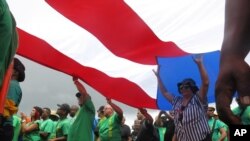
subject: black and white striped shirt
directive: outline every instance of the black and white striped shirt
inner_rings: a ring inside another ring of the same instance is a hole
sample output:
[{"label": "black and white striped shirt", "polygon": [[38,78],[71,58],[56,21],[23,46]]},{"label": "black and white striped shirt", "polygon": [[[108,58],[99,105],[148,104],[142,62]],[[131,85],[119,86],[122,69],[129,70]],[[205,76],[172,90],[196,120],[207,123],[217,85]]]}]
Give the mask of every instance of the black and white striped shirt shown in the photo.
[{"label": "black and white striped shirt", "polygon": [[175,97],[172,104],[173,104],[173,109],[175,113],[174,121],[175,125],[175,132],[178,140],[181,141],[200,141],[206,138],[206,136],[210,133],[210,129],[208,124],[208,120],[206,115],[206,111],[207,105],[202,104],[198,96],[196,95],[195,94],[185,108],[182,107],[182,103],[183,97],[177,96],[179,97]]}]

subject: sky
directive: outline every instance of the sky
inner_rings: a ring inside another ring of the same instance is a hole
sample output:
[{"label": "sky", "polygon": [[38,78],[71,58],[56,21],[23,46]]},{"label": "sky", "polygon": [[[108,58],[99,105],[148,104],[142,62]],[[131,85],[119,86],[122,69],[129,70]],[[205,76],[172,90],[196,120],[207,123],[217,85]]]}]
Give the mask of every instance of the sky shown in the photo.
[{"label": "sky", "polygon": [[[14,56],[19,58],[25,66],[25,72],[26,76],[25,81],[20,83],[22,89],[23,95],[22,100],[19,107],[19,113],[23,112],[27,115],[29,115],[31,111],[34,106],[47,107],[51,108],[53,110],[57,110],[57,104],[67,103],[70,105],[77,104],[78,102],[75,96],[77,90],[74,84],[73,85],[72,77],[68,75],[52,69],[48,68],[30,60],[18,55]],[[119,106],[124,112],[124,115],[126,119],[126,124],[132,127],[133,122],[136,118],[137,109],[133,107],[127,105],[113,100],[113,102]],[[102,105],[106,105],[106,100],[104,96],[103,96],[98,92],[81,81],[87,90],[87,92],[91,95],[93,103],[94,103],[96,110]],[[160,110],[151,109],[147,109],[154,119],[157,115]],[[234,108],[236,105],[235,100],[230,107]],[[215,103],[210,103],[209,106],[215,106]]]}]

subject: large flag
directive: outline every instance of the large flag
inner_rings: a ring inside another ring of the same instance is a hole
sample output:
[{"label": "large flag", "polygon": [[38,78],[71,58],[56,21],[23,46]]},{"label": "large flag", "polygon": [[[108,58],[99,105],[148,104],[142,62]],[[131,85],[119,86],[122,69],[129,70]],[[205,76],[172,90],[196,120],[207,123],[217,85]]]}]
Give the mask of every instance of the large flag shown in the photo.
[{"label": "large flag", "polygon": [[218,71],[219,51],[222,43],[224,23],[224,0],[157,0],[76,0],[9,0],[8,2],[11,10],[17,22],[20,40],[18,54],[43,65],[73,76],[77,76],[103,95],[134,107],[139,107],[167,109],[171,107],[157,91],[157,80],[152,70],[157,68],[158,61],[162,67],[160,74],[165,84],[174,94],[178,95],[176,83],[189,76],[200,82],[199,74],[195,65],[192,61],[191,54],[205,53],[205,65],[208,70],[211,81],[209,93],[209,102],[214,102],[214,84]]}]

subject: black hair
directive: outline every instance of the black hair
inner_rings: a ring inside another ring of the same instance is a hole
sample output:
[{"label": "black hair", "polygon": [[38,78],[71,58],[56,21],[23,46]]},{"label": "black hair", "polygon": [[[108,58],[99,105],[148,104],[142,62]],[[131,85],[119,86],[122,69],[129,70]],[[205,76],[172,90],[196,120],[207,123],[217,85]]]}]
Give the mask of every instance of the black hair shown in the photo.
[{"label": "black hair", "polygon": [[14,59],[14,71],[15,69],[18,73],[18,78],[16,79],[20,82],[23,82],[25,79],[25,74],[24,70],[25,72],[25,67],[19,59],[15,58]]},{"label": "black hair", "polygon": [[102,107],[101,105],[97,111],[102,113],[103,115],[104,111],[104,106],[102,104]]},{"label": "black hair", "polygon": [[47,110],[49,115],[51,114],[51,112],[50,108],[46,107],[42,109],[44,109]]},{"label": "black hair", "polygon": [[200,90],[199,89],[196,84],[194,80],[191,78],[187,78],[185,79],[181,82],[177,83],[178,91],[180,93],[181,93],[180,88],[181,85],[186,85],[190,87],[192,92],[195,94],[198,93],[196,92]]},{"label": "black hair", "polygon": [[39,107],[39,106],[35,106],[33,107],[40,115],[38,116],[41,116],[43,112],[42,108]]}]

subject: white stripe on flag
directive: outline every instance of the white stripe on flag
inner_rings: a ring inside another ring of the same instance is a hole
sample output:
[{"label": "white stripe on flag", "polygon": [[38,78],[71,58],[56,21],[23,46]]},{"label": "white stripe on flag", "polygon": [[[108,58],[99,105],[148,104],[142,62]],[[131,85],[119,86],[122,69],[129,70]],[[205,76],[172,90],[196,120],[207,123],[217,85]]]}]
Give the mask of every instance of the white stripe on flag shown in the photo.
[{"label": "white stripe on flag", "polygon": [[21,29],[39,38],[44,40],[56,49],[79,63],[82,65],[94,68],[112,77],[121,77],[129,80],[135,83],[145,91],[152,98],[156,99],[157,89],[157,82],[156,78],[153,73],[152,69],[156,69],[156,65],[144,65],[132,62],[126,59],[116,56],[106,49],[100,41],[87,31],[77,25],[61,15],[47,4],[45,1],[35,0],[28,0],[24,1],[16,0],[12,0],[9,4],[17,22],[17,26]]}]

